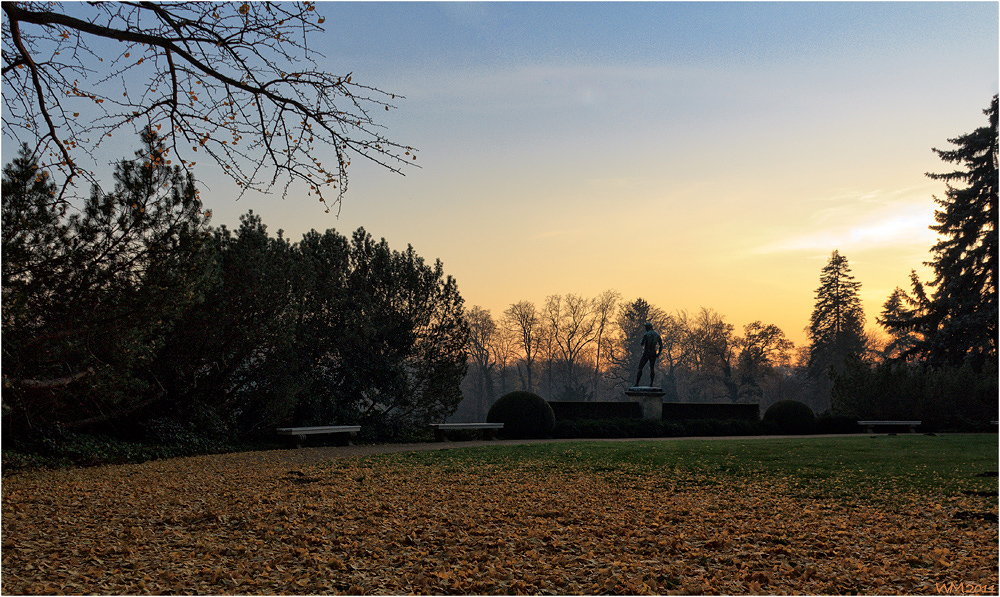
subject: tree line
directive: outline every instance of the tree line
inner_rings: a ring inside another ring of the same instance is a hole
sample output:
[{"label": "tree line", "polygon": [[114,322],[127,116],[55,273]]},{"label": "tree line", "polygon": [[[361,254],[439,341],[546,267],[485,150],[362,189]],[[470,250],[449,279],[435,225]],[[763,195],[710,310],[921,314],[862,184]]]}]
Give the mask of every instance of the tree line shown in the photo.
[{"label": "tree line", "polygon": [[265,437],[279,424],[359,423],[384,433],[445,418],[460,402],[469,331],[457,286],[439,261],[429,265],[411,247],[398,252],[360,228],[348,238],[333,230],[308,232],[297,242],[269,233],[258,215],[247,213],[236,230],[211,227],[191,174],[169,165],[166,146],[153,128],[144,130],[136,157],[116,165],[114,191],[104,192],[96,186],[81,206],[69,214],[55,186],[27,147],[3,170],[2,252],[3,298],[3,422],[5,438],[29,437],[59,429],[97,430],[126,438],[154,429],[190,429],[223,437]]},{"label": "tree line", "polygon": [[936,213],[939,241],[931,250],[935,278],[927,283],[911,273],[912,291],[894,289],[876,320],[884,331],[866,329],[859,291],[846,257],[835,250],[820,275],[806,346],[796,347],[776,325],[755,320],[739,332],[714,309],[669,312],[641,298],[627,299],[611,289],[595,297],[552,295],[540,306],[525,300],[512,304],[496,317],[479,306],[466,310],[456,284],[439,261],[429,265],[411,247],[398,252],[360,228],[348,238],[332,230],[307,232],[298,242],[270,233],[258,215],[245,214],[236,230],[210,226],[191,173],[169,164],[168,149],[153,127],[144,130],[136,157],[117,164],[111,192],[98,187],[73,211],[27,145],[2,172],[3,430],[8,440],[43,435],[54,429],[98,430],[124,437],[190,430],[223,437],[262,438],[280,424],[358,423],[383,438],[399,438],[427,423],[456,414],[479,419],[499,396],[514,389],[532,390],[551,400],[619,399],[636,374],[643,324],[650,321],[664,339],[657,380],[672,401],[769,403],[789,399],[803,401],[816,411],[886,418],[939,417],[968,420],[996,420],[996,248],[997,102],[994,96],[987,126],[951,141],[958,149],[938,152],[942,159],[960,165],[953,173],[930,175],[949,183]]}]

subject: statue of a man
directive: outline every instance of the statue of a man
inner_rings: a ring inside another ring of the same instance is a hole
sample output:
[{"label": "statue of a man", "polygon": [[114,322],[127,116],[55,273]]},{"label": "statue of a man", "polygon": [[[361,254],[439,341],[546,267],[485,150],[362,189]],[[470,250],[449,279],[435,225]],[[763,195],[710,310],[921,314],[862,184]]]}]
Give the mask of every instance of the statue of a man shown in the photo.
[{"label": "statue of a man", "polygon": [[635,386],[639,385],[645,364],[649,362],[650,376],[650,386],[653,385],[655,374],[655,363],[662,349],[662,340],[660,334],[654,330],[650,322],[646,322],[645,327],[646,331],[642,338],[641,343],[643,353],[640,361]]}]

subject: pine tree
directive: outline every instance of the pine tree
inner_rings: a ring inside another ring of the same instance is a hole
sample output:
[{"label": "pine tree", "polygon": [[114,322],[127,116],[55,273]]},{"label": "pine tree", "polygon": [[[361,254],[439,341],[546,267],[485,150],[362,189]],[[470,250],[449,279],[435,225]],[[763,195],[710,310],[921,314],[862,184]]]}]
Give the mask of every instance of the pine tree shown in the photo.
[{"label": "pine tree", "polygon": [[[885,302],[881,313],[877,321],[885,327],[891,339],[882,352],[883,357],[891,359],[898,358],[906,359],[907,355],[920,338],[918,334],[911,330],[893,326],[888,323],[912,316],[921,305],[918,300],[921,295],[917,293],[917,299],[913,298],[902,288],[896,287]],[[919,288],[919,280],[915,279],[917,273],[913,272],[915,290]]]},{"label": "pine tree", "polygon": [[3,331],[2,335],[5,425],[28,429],[55,422],[77,427],[129,414],[166,396],[164,390],[148,369],[175,319],[199,298],[208,273],[205,251],[206,225],[192,177],[167,165],[165,146],[150,128],[142,133],[143,147],[132,161],[122,161],[115,169],[115,191],[105,194],[95,188],[78,213],[64,217],[53,186],[25,150],[3,173]]},{"label": "pine tree", "polygon": [[[944,161],[960,164],[962,168],[949,173],[927,175],[934,179],[947,181],[947,189],[945,199],[934,198],[941,209],[935,212],[936,225],[930,227],[942,236],[932,249],[933,259],[925,264],[934,268],[935,277],[926,290],[914,272],[911,276],[915,295],[910,308],[883,318],[883,325],[894,334],[909,333],[919,338],[902,356],[913,357],[933,366],[957,366],[967,363],[977,368],[987,362],[996,360],[997,314],[998,307],[996,291],[997,253],[996,225],[998,137],[997,96],[993,96],[990,108],[984,111],[991,125],[948,141],[958,147],[952,151],[934,150]],[[953,182],[966,183],[962,188],[951,186]]]},{"label": "pine tree", "polygon": [[865,318],[859,295],[861,284],[854,279],[847,260],[835,249],[821,274],[821,285],[816,291],[816,302],[809,329],[811,344],[809,360],[809,371],[812,376],[821,379],[825,378],[831,366],[839,370],[848,354],[861,355],[865,347],[864,332]]},{"label": "pine tree", "polygon": [[944,199],[934,198],[941,209],[934,212],[937,225],[930,227],[942,237],[932,249],[933,258],[928,264],[935,270],[934,291],[926,313],[912,321],[912,326],[925,336],[913,349],[933,365],[959,365],[968,360],[980,364],[997,358],[997,242],[996,219],[998,166],[998,99],[995,95],[986,113],[990,125],[948,141],[957,147],[952,150],[933,149],[942,160],[959,165],[955,171],[941,174],[928,173],[929,177],[947,182],[947,190]]}]

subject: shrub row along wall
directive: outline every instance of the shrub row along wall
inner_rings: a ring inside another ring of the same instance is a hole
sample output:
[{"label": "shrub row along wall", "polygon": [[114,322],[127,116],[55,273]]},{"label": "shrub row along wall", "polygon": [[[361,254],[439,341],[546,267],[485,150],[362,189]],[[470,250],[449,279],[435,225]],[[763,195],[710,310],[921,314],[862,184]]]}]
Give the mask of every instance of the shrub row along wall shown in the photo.
[{"label": "shrub row along wall", "polygon": [[641,419],[643,415],[641,404],[637,402],[591,401],[550,401],[549,404],[552,408],[557,421],[570,420],[596,420],[619,419]]},{"label": "shrub row along wall", "polygon": [[[640,419],[644,416],[640,402],[600,401],[550,401],[549,404],[552,408],[557,421],[628,419]],[[704,419],[757,421],[760,417],[759,404],[683,403],[675,403],[665,402],[662,406],[662,421],[674,421]]]},{"label": "shrub row along wall", "polygon": [[742,420],[757,421],[760,417],[759,404],[707,403],[679,403],[665,402],[662,406],[662,420],[667,421],[692,420],[697,419]]}]

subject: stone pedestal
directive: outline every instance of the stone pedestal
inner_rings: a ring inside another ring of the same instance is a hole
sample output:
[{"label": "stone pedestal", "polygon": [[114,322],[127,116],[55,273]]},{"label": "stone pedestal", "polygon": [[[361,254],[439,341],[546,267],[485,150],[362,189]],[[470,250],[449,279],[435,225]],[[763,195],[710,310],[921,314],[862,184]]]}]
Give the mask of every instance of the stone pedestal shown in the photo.
[{"label": "stone pedestal", "polygon": [[624,392],[633,401],[637,401],[642,405],[643,419],[649,419],[660,421],[662,417],[662,400],[665,392],[661,387],[639,386],[633,386]]}]

